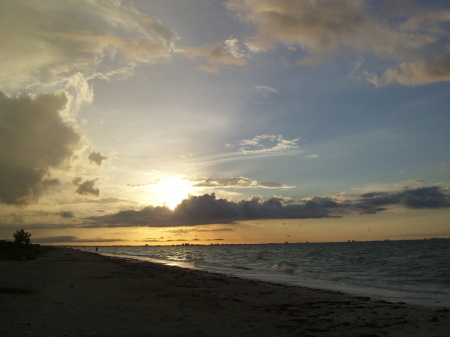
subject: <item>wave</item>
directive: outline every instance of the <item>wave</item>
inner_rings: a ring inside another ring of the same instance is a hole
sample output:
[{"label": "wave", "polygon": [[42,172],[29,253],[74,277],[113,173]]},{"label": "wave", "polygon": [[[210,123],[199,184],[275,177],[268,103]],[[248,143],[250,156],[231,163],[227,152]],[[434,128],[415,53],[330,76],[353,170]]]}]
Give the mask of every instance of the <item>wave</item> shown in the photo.
[{"label": "wave", "polygon": [[438,299],[432,296],[434,301],[445,303],[450,302],[450,240],[441,240],[372,242],[273,245],[187,246],[153,247],[102,247],[100,252],[142,259],[151,259],[157,262],[230,274],[286,284],[347,290],[371,291],[376,293],[389,292],[405,292],[398,297],[424,297],[424,294],[437,295]]}]

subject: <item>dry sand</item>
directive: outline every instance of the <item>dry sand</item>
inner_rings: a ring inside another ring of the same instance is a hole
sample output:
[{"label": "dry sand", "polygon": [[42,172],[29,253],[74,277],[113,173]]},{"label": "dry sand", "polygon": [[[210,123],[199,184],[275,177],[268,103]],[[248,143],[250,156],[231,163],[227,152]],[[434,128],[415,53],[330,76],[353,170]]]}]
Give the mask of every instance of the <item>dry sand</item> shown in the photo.
[{"label": "dry sand", "polygon": [[[144,262],[136,262],[106,257],[91,253],[64,248],[60,248],[30,261],[0,261],[0,288],[4,289],[0,297],[0,336],[215,336],[380,336],[450,336],[450,313],[448,309],[429,308],[374,300],[327,291],[277,285],[262,282],[243,280],[222,275]],[[5,288],[17,288],[33,290],[30,294],[6,293]]]}]

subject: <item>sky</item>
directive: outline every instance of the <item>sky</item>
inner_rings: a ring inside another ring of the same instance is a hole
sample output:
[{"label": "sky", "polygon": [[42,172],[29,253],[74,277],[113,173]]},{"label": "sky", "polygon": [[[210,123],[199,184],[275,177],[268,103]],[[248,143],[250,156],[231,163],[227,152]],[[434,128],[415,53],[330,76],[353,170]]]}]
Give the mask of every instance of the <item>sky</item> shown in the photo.
[{"label": "sky", "polygon": [[0,239],[12,240],[13,231],[23,228],[32,234],[32,243],[75,245],[125,245],[218,244],[391,240],[450,237],[450,5],[447,0],[400,0],[378,1],[350,0],[122,0],[8,0],[0,2],[0,227]]}]

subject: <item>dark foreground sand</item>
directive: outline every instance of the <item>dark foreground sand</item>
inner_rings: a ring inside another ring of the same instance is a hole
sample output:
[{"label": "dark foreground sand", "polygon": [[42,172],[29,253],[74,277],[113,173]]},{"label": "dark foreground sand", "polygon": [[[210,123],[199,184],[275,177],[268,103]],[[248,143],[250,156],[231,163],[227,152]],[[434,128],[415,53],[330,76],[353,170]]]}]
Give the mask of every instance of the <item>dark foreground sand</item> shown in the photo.
[{"label": "dark foreground sand", "polygon": [[[276,285],[144,262],[135,262],[105,257],[91,253],[62,248],[30,261],[0,261],[0,288],[4,289],[0,295],[0,336],[224,336],[422,336],[450,336],[450,310],[390,303],[362,298],[357,298],[326,291]],[[33,290],[31,294],[10,293],[4,288],[17,288]]]}]

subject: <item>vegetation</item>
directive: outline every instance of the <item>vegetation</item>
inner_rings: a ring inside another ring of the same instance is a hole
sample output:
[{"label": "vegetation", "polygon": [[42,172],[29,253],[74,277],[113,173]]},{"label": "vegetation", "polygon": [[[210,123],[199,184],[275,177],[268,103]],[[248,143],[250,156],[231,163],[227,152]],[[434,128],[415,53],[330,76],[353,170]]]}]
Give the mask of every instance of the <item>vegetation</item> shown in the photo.
[{"label": "vegetation", "polygon": [[4,287],[0,288],[0,294],[14,294],[25,295],[35,293],[35,291],[27,289],[17,288],[7,288]]},{"label": "vegetation", "polygon": [[13,235],[14,238],[16,243],[21,244],[30,244],[30,239],[31,235],[29,232],[25,232],[24,228],[19,230],[16,230],[16,231]]},{"label": "vegetation", "polygon": [[51,250],[56,248],[45,246],[41,246],[38,244],[19,244],[15,242],[0,240],[0,260],[34,260],[37,256],[41,255],[50,250]]}]

